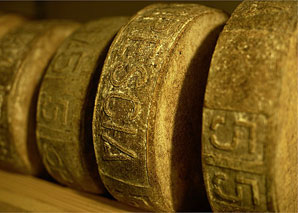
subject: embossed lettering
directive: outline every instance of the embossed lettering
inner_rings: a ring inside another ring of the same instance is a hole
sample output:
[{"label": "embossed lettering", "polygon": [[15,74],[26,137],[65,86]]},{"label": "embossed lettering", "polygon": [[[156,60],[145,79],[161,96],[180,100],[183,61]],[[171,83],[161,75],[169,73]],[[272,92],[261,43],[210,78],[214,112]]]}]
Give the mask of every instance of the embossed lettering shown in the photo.
[{"label": "embossed lettering", "polygon": [[83,48],[85,47],[83,46],[89,45],[88,40],[89,39],[87,39],[90,35],[86,33],[79,33],[81,34],[77,34],[75,35],[77,36],[72,38],[70,43],[67,46],[68,49],[75,50],[79,50]]},{"label": "embossed lettering", "polygon": [[[124,124],[120,124],[116,123],[117,118],[121,118],[122,122],[124,117],[132,121],[137,116],[140,108],[138,100],[134,98],[127,95],[121,94],[109,94],[105,100],[104,105],[104,111],[110,118],[114,118],[113,121],[109,120],[102,121],[102,128],[113,130],[117,132],[133,135],[137,134],[137,129],[130,127],[124,126]],[[101,136],[103,140],[103,160],[111,161],[122,160],[130,160],[137,157],[136,153],[132,150],[130,150],[119,143],[107,133],[103,132]]]},{"label": "embossed lettering", "polygon": [[137,129],[133,128],[132,128],[121,126],[120,125],[115,123],[116,122],[108,121],[104,121],[103,123],[102,121],[102,126],[107,129],[115,130],[116,131],[125,133],[134,135],[137,134]]},{"label": "embossed lettering", "polygon": [[239,176],[239,174],[236,178],[236,182],[239,184],[247,185],[251,187],[251,191],[253,196],[253,204],[257,206],[258,205],[260,205],[260,196],[258,184],[258,181],[254,179],[249,179],[242,176]]},{"label": "embossed lettering", "polygon": [[[104,132],[101,136],[104,141],[104,152],[103,159],[106,160],[130,160],[137,157],[136,153],[134,151],[124,147],[114,139],[107,134],[105,133]],[[113,153],[112,148],[111,146],[115,147],[118,151],[118,153]]]},{"label": "embossed lettering", "polygon": [[76,70],[83,53],[82,52],[79,52],[75,53],[70,54],[72,55],[67,55],[63,53],[56,57],[55,60],[52,71],[55,73],[70,73],[75,71]]},{"label": "embossed lettering", "polygon": [[110,78],[110,80],[113,86],[117,87],[127,83],[128,78],[132,76],[133,74],[138,73],[140,77],[137,79],[135,87],[140,87],[144,85],[147,82],[148,76],[146,69],[141,65],[133,67],[130,66],[132,65],[125,65],[125,66],[121,64],[122,65],[117,66],[111,73]]},{"label": "embossed lettering", "polygon": [[223,142],[218,139],[216,133],[217,130],[220,125],[225,125],[225,117],[221,116],[216,116],[213,120],[211,124],[211,129],[215,131],[213,132],[215,133],[211,134],[210,141],[213,146],[219,149],[228,151],[232,151],[238,146],[241,133],[237,127],[243,127],[248,129],[249,131],[249,140],[248,147],[249,145],[248,152],[251,153],[255,153],[256,147],[256,125],[255,123],[244,120],[237,120],[235,123],[234,134],[231,142]]},{"label": "embossed lettering", "polygon": [[214,175],[212,182],[213,182],[214,192],[216,194],[220,197],[226,201],[235,203],[236,202],[242,200],[243,196],[242,188],[238,186],[237,185],[236,195],[229,195],[224,192],[223,191],[223,181],[224,183],[227,179],[227,175],[223,173],[218,173]]},{"label": "embossed lettering", "polygon": [[125,117],[124,116],[130,120],[133,120],[137,116],[140,109],[140,105],[139,101],[135,98],[131,96],[124,94],[111,94],[106,97],[106,98],[104,102],[104,109],[105,113],[110,117],[117,118]]},{"label": "embossed lettering", "polygon": [[[244,120],[237,120],[236,123],[237,126],[247,128],[249,131],[249,138],[248,149],[249,153],[253,153],[252,154],[256,152],[256,124],[252,122]],[[238,133],[237,135],[239,135]]]},{"label": "embossed lettering", "polygon": [[43,156],[45,160],[48,163],[45,165],[48,165],[53,173],[58,173],[62,180],[66,181],[67,182],[72,183],[73,181],[70,177],[61,158],[60,157],[54,147],[46,143],[43,146],[44,152]]},{"label": "embossed lettering", "polygon": [[[102,173],[115,179],[122,180],[127,184],[132,186],[136,185],[141,186],[150,185],[146,162],[146,150],[148,137],[147,132],[148,124],[152,118],[150,117],[152,112],[150,106],[154,104],[155,98],[153,91],[159,78],[163,66],[167,61],[168,55],[173,46],[180,31],[192,19],[194,15],[187,11],[185,21],[176,20],[177,9],[171,7],[151,8],[146,12],[136,16],[133,22],[129,22],[119,35],[115,39],[107,58],[103,70],[103,77],[108,80],[107,84],[101,86],[101,95],[97,96],[99,101],[96,116],[101,123],[97,126],[98,130],[99,150],[101,156],[100,161]],[[127,167],[132,172],[128,175],[123,174],[122,169],[118,162],[101,162],[107,160],[126,160],[124,163]],[[161,13],[165,8],[167,13]],[[139,26],[143,26],[141,32]],[[144,202],[143,206],[149,205]],[[175,16],[170,16],[175,12]]]},{"label": "embossed lettering", "polygon": [[[127,43],[124,47],[117,50],[118,56],[123,61],[128,61],[133,58],[144,58],[146,55],[146,58],[153,58],[157,53],[158,49],[161,45],[158,45],[159,41],[157,41],[152,38],[143,38],[139,36],[128,36],[127,39]],[[134,86],[136,88],[143,86],[147,83],[149,74],[147,70],[143,64],[136,65],[135,63],[127,63],[125,64],[121,63],[119,64],[115,64],[110,72],[110,81],[113,86],[117,87],[128,84],[129,80],[136,77],[137,79]],[[139,51],[134,51],[135,47],[137,47]]]},{"label": "embossed lettering", "polygon": [[236,195],[234,195],[226,194],[223,189],[223,184],[227,179],[227,174],[223,173],[220,172],[215,174],[212,181],[213,183],[213,189],[214,193],[222,199],[227,202],[232,203],[242,202],[244,198],[243,185],[247,185],[250,187],[252,196],[252,205],[256,206],[260,205],[260,194],[257,180],[253,179],[246,178],[242,176],[238,175],[235,180],[236,188]]},{"label": "embossed lettering", "polygon": [[[213,146],[219,149],[226,150],[226,151],[230,151],[234,150],[238,143],[238,141],[236,137],[233,137],[232,142],[228,143],[219,141],[215,133],[214,132],[211,136],[210,140]],[[211,125],[211,129],[215,131],[217,130],[219,126],[225,124],[225,118],[221,116],[216,116],[218,117],[215,117]]]},{"label": "embossed lettering", "polygon": [[[149,59],[154,59],[154,58],[161,47],[161,41],[156,39],[154,36],[150,35],[152,37],[142,37],[142,36],[138,34],[136,35],[132,35],[127,37],[127,47],[126,44],[122,50],[122,54],[121,55],[126,57],[128,58],[131,56],[138,57],[142,60],[145,57]],[[139,51],[134,51],[136,46],[137,47]],[[128,47],[133,47],[135,48],[130,48]]]},{"label": "embossed lettering", "polygon": [[69,105],[69,101],[67,100],[60,100],[59,103],[54,103],[52,97],[45,93],[42,93],[40,97],[41,97],[41,105],[42,103],[41,110],[41,117],[44,121],[49,122],[57,122],[63,125],[67,125],[68,111]]},{"label": "embossed lettering", "polygon": [[150,207],[152,206],[146,201],[150,199],[146,196],[135,195],[129,194],[129,195],[132,199],[132,200],[128,202],[133,206],[135,206],[141,208],[144,206]]}]

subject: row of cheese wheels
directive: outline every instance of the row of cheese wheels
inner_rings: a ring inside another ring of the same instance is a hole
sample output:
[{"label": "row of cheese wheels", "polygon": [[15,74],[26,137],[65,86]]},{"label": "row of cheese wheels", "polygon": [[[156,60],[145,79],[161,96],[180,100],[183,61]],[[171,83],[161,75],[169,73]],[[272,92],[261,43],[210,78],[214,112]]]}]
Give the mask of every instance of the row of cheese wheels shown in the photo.
[{"label": "row of cheese wheels", "polygon": [[222,11],[197,4],[153,4],[141,10],[131,18],[125,17],[110,17],[82,24],[61,20],[29,21],[14,15],[0,15],[0,58],[0,167],[7,170],[40,176],[46,171],[60,183],[81,190],[99,194],[107,191],[119,201],[148,210],[159,211],[209,211],[209,203],[214,211],[297,211],[297,9],[296,2],[243,1],[230,17]]}]

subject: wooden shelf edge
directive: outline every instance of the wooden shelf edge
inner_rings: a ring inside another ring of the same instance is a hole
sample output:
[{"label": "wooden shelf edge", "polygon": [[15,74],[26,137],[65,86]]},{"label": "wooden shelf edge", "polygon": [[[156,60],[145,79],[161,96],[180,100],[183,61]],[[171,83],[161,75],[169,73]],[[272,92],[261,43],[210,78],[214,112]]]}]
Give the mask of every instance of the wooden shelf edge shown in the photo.
[{"label": "wooden shelf edge", "polygon": [[27,212],[140,212],[140,210],[123,204],[119,202],[100,196],[77,191],[48,181],[33,177],[1,171],[0,172],[0,211]]}]

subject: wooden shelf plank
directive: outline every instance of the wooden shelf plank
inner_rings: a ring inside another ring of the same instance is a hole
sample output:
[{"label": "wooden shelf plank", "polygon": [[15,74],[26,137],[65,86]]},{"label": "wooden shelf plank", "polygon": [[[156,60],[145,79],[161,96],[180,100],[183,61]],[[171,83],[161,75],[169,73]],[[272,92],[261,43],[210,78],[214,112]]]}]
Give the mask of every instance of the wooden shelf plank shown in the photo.
[{"label": "wooden shelf plank", "polygon": [[140,212],[140,210],[132,207],[127,206],[118,202],[104,197],[77,191],[63,186],[34,177],[0,171],[0,207],[1,211],[6,211],[47,212],[87,212]]}]

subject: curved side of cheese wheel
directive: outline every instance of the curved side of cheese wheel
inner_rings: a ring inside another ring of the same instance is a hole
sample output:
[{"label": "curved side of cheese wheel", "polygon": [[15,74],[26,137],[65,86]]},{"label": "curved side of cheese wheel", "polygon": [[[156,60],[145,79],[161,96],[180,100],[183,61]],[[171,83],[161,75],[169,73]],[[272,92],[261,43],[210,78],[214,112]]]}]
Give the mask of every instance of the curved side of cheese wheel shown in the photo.
[{"label": "curved side of cheese wheel", "polygon": [[93,110],[97,85],[105,57],[111,41],[123,24],[127,23],[128,19],[125,17],[109,17],[86,23],[65,40],[56,53],[47,70],[41,86],[38,104],[37,117],[37,125],[38,145],[43,157],[43,161],[50,174],[58,181],[63,184],[77,189],[94,193],[101,193],[105,192],[98,173],[96,161],[94,154],[92,135],[92,120]]},{"label": "curved side of cheese wheel", "polygon": [[[297,36],[297,4],[293,2],[280,2],[266,1],[262,2],[244,1],[233,13],[218,40],[212,60],[208,78],[204,104],[203,115],[202,157],[204,178],[210,203],[214,211],[296,211],[297,188],[296,169],[295,161],[297,157],[297,144],[296,140],[297,120],[295,104],[297,96],[290,93],[297,92],[297,72],[295,54],[296,45],[292,38]],[[287,102],[287,108],[283,105]]]},{"label": "curved side of cheese wheel", "polygon": [[[187,192],[191,191],[185,182],[192,178],[185,176],[194,174],[188,172],[194,168],[184,170],[175,160],[171,159],[171,151],[176,142],[166,135],[161,138],[157,138],[158,132],[164,131],[163,118],[157,114],[160,106],[159,101],[163,102],[167,99],[166,95],[160,99],[165,91],[170,97],[173,91],[175,95],[172,100],[178,102],[181,86],[186,78],[187,67],[204,37],[208,33],[204,31],[209,30],[223,24],[227,17],[221,11],[194,4],[155,4],[145,8],[137,13],[126,26],[121,29],[112,44],[105,62],[99,84],[94,113],[93,129],[95,148],[99,172],[104,183],[109,192],[117,199],[128,204],[149,210],[170,211],[187,209],[185,200]],[[209,28],[200,21],[206,21],[205,15],[211,13],[216,17]],[[170,89],[168,83],[163,84],[169,78],[175,79],[175,73],[178,83]],[[174,122],[176,103],[169,110],[170,122]],[[180,63],[184,64],[183,70],[177,69],[170,64]],[[183,45],[191,49],[181,51],[182,56],[176,57]],[[184,166],[196,167],[196,161],[192,164]],[[174,137],[182,144],[181,137]],[[177,177],[177,171],[181,172],[181,178]],[[199,156],[198,150],[191,150]],[[172,123],[166,127],[174,128]],[[174,170],[173,176],[168,175]],[[171,133],[176,130],[168,129]],[[181,161],[186,163],[190,159]],[[182,186],[176,188],[175,184]],[[180,157],[176,152],[175,157]],[[180,40],[183,44],[179,46]],[[188,61],[183,61],[183,57]],[[171,72],[168,77],[167,72]],[[197,207],[201,204],[196,203]]]},{"label": "curved side of cheese wheel", "polygon": [[148,140],[151,145],[148,150],[154,154],[148,157],[148,165],[150,170],[150,163],[154,163],[155,171],[156,179],[160,184],[161,188],[159,193],[163,195],[165,203],[172,209],[179,211],[207,211],[208,207],[208,203],[203,181],[200,152],[201,154],[201,129],[203,101],[205,89],[211,58],[216,42],[218,36],[228,16],[223,13],[212,11],[195,18],[186,26],[184,30],[179,36],[173,48],[167,64],[163,69],[163,73],[158,81],[156,89],[156,103],[150,108],[156,108],[155,120],[154,124],[148,131]]},{"label": "curved side of cheese wheel", "polygon": [[[18,28],[5,36],[1,41],[6,54],[2,55],[2,68],[7,67],[5,75],[6,82],[4,87],[6,91],[5,102],[5,107],[3,111],[3,122],[6,129],[5,133],[7,138],[6,142],[9,148],[8,156],[4,161],[3,166],[8,169],[23,173],[36,175],[41,173],[43,169],[35,139],[35,120],[36,102],[39,85],[45,69],[49,61],[59,45],[78,25],[71,22],[53,23],[55,22],[28,22],[23,26]],[[5,61],[7,56],[9,60]]]}]

